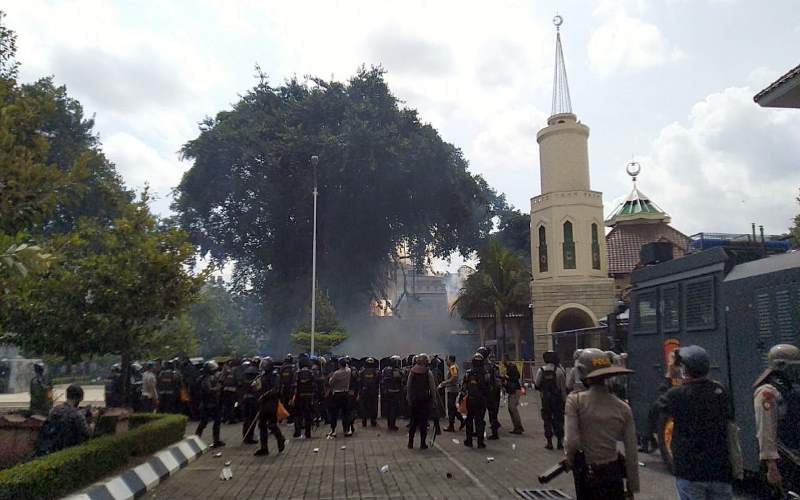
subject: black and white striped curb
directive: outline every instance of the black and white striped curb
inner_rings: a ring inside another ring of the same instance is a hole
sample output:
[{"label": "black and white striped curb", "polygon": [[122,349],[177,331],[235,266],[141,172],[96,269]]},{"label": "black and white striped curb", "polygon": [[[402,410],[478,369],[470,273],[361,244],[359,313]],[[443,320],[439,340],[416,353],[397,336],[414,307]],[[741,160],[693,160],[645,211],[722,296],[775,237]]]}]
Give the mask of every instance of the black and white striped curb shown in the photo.
[{"label": "black and white striped curb", "polygon": [[69,496],[62,500],[126,500],[140,497],[147,491],[153,489],[157,484],[187,465],[208,450],[208,445],[194,435],[157,453],[147,462],[109,480],[94,485],[83,493]]}]

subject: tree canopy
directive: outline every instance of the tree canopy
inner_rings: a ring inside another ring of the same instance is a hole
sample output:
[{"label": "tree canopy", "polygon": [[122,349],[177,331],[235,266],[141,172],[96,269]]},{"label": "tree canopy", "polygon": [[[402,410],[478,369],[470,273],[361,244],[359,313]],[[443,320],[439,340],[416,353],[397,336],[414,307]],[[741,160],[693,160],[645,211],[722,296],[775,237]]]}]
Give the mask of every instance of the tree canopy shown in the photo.
[{"label": "tree canopy", "polygon": [[313,173],[310,156],[319,155],[318,281],[342,314],[365,310],[371,296],[382,296],[387,266],[400,247],[407,248],[419,263],[429,256],[446,257],[455,252],[469,255],[490,232],[497,197],[482,178],[471,174],[460,150],[442,140],[435,128],[421,122],[415,111],[402,107],[385,82],[383,69],[362,69],[346,83],[315,78],[305,82],[294,79],[274,88],[264,77],[228,111],[223,111],[201,123],[199,136],[182,147],[183,156],[193,162],[177,189],[174,207],[180,223],[196,243],[215,260],[235,262],[234,281],[238,287],[251,287],[261,295],[273,323],[288,334],[298,323],[309,300],[311,258]]}]

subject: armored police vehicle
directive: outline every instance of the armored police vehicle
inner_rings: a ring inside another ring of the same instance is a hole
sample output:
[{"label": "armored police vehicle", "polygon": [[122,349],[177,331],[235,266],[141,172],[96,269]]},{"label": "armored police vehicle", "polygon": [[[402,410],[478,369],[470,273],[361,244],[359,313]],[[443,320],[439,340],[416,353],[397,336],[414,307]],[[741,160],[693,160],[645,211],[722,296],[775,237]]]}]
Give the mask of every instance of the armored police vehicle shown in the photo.
[{"label": "armored police vehicle", "polygon": [[[667,355],[679,346],[695,344],[704,347],[713,361],[709,376],[728,387],[733,402],[736,422],[741,427],[741,441],[745,470],[754,472],[759,470],[758,447],[756,436],[753,403],[753,383],[766,366],[766,355],[771,346],[780,343],[800,344],[800,252],[791,252],[737,264],[734,255],[718,247],[637,270],[632,273],[631,322],[627,340],[628,366],[637,372],[629,382],[629,397],[638,429],[647,429],[650,406],[659,396],[659,388],[669,380],[665,378]],[[660,421],[654,430],[658,435],[662,456],[669,465],[671,460],[670,449],[671,425],[669,421]]]}]

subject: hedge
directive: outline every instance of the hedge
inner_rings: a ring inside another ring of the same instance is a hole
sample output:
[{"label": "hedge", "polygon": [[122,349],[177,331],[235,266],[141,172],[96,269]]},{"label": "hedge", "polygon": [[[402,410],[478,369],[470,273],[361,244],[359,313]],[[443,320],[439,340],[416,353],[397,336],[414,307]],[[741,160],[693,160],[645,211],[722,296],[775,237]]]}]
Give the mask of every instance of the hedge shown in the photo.
[{"label": "hedge", "polygon": [[131,430],[124,433],[103,436],[86,442],[16,466],[0,472],[0,500],[31,500],[59,498],[69,493],[82,488],[125,466],[132,457],[151,454],[183,438],[187,421],[184,415],[168,415],[134,414],[129,421]]}]

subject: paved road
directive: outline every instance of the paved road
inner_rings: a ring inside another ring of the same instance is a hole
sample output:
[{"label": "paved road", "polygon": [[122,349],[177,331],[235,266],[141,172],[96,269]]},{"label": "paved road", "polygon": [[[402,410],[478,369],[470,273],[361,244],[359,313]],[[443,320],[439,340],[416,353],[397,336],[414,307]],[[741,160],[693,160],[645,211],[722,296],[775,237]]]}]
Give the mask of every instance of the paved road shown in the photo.
[{"label": "paved road", "polygon": [[[560,459],[560,452],[545,450],[536,395],[523,400],[525,406],[521,408],[526,429],[525,436],[515,436],[505,432],[510,426],[507,410],[501,407],[501,440],[488,442],[485,450],[469,449],[460,444],[463,434],[444,433],[437,438],[435,446],[428,450],[406,449],[407,434],[386,432],[383,420],[379,429],[362,429],[358,423],[355,437],[326,440],[323,428],[314,431],[312,439],[291,439],[283,453],[279,454],[271,438],[271,454],[267,457],[253,457],[256,446],[241,445],[240,426],[223,426],[223,439],[228,443],[219,459],[207,453],[151,492],[147,498],[170,499],[218,498],[255,499],[275,498],[292,499],[458,498],[463,499],[521,498],[514,493],[514,488],[539,489],[537,475]],[[637,498],[655,500],[676,498],[672,478],[655,455],[640,455],[642,492]],[[570,475],[563,475],[547,486],[575,496]],[[218,478],[226,460],[232,462],[233,480],[222,481]],[[380,473],[382,465],[389,465],[389,472]],[[290,428],[282,426],[284,434],[291,436]]]},{"label": "paved road", "polygon": [[[0,394],[0,412],[6,412],[23,409],[28,409],[30,402],[30,395],[27,391],[22,393],[4,394]],[[85,406],[90,404],[95,407],[101,407],[105,405],[105,390],[103,385],[84,385],[84,400],[80,406]],[[66,389],[68,384],[54,386],[54,399],[56,404],[64,402]]]}]

